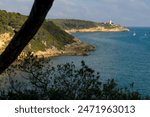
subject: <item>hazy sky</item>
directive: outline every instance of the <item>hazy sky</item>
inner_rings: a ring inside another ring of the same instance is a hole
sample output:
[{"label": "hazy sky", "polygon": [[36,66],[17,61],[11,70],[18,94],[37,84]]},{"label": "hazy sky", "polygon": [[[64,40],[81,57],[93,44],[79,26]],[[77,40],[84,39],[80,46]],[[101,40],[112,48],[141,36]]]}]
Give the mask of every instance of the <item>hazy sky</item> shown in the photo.
[{"label": "hazy sky", "polygon": [[[127,26],[150,26],[150,0],[55,0],[52,10],[49,12],[48,17],[49,18],[71,18],[82,19],[98,21],[100,22],[109,20],[111,19],[115,23]],[[4,10],[19,12],[26,15],[29,14],[32,4],[34,0],[0,0],[0,9],[6,9]]]}]

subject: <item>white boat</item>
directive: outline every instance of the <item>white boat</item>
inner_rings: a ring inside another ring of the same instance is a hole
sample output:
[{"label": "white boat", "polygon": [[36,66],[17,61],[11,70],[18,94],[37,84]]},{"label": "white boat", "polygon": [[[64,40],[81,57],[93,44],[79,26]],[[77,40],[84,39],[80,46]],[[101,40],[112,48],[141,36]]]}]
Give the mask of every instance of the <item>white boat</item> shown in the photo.
[{"label": "white boat", "polygon": [[133,36],[136,36],[136,33],[134,31]]}]

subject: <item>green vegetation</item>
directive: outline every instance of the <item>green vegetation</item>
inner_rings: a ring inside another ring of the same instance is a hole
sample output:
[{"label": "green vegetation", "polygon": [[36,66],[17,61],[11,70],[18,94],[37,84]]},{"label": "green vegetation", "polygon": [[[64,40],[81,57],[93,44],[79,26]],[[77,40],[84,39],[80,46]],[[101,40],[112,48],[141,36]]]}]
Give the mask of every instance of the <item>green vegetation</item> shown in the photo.
[{"label": "green vegetation", "polygon": [[18,13],[8,13],[8,12],[4,10],[0,10],[0,33],[9,32],[13,32],[14,28],[16,31],[20,29],[21,25],[23,24],[27,17],[24,16]]},{"label": "green vegetation", "polygon": [[[24,52],[32,51],[34,52],[39,50],[43,51],[54,46],[58,48],[63,48],[65,44],[68,44],[73,42],[73,38],[75,38],[62,30],[57,26],[51,22],[49,21],[45,21],[44,23],[34,38],[25,49]],[[18,13],[12,13],[2,10],[0,10],[0,34],[8,32],[9,33],[14,34],[14,31],[18,31],[26,20],[27,18],[27,16],[24,16]]]},{"label": "green vegetation", "polygon": [[111,100],[120,100],[124,99],[127,100],[150,99],[147,97],[148,98],[143,97],[137,92],[128,90],[127,88],[119,88],[117,85],[116,81],[112,79],[107,81],[108,82],[102,82],[101,78],[100,77],[100,73],[96,72],[92,69],[87,66],[84,61],[81,62],[81,66],[80,67],[76,67],[74,63],[69,63],[58,65],[52,65],[52,63],[50,63],[49,59],[45,60],[46,59],[39,59],[35,57],[28,53],[27,57],[25,57],[24,61],[19,62],[20,64],[15,65],[11,68],[4,74],[3,79],[1,77],[0,99],[15,99],[19,100],[26,99],[32,100],[30,99],[51,99],[49,100],[55,99],[60,100],[65,99],[65,100],[69,99],[76,100],[88,100],[92,99]]},{"label": "green vegetation", "polygon": [[51,19],[53,20],[49,20],[51,21],[62,29],[68,29],[66,30],[73,29],[79,29],[88,28],[97,27],[98,25],[99,24],[91,21],[80,20],[68,19]]}]

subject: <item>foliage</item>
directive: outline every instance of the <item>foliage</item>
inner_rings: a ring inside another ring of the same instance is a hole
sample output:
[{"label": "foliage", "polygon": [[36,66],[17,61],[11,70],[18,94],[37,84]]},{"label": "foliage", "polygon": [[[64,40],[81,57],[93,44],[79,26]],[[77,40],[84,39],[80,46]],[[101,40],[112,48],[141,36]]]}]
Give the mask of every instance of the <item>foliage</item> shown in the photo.
[{"label": "foliage", "polygon": [[[33,40],[31,41],[29,45],[30,45],[25,48],[24,52],[26,52],[26,53],[30,51],[34,52],[39,51],[37,50],[43,51],[54,46],[58,48],[63,48],[65,44],[68,44],[74,42],[73,39],[74,37],[71,35],[65,32],[58,27],[54,24],[52,22],[46,21],[44,23],[38,32],[35,36]],[[0,10],[0,34],[7,32],[13,34],[14,34],[14,32],[18,31],[26,20],[27,18],[27,16],[24,16],[18,13],[14,13],[5,11],[4,10]],[[46,44],[42,43],[45,42]]]},{"label": "foliage", "polygon": [[97,25],[97,23],[96,22],[81,20],[67,19],[52,19],[54,20],[49,20],[51,21],[62,29],[69,29],[67,30],[72,29],[77,29],[90,28],[98,26]]},{"label": "foliage", "polygon": [[[1,27],[7,27],[5,28],[7,29],[3,30],[8,32],[14,30],[12,29],[19,30],[21,26],[26,19],[27,18],[18,13],[8,13],[7,11],[1,10],[0,11],[0,24],[2,24],[0,27],[3,28]],[[1,28],[0,32],[1,34],[3,31]]]},{"label": "foliage", "polygon": [[[89,100],[93,99],[112,100],[120,100],[124,99],[129,100],[134,99],[145,99],[137,92],[132,91],[122,88],[118,88],[117,83],[112,79],[104,83],[101,82],[100,73],[96,72],[92,69],[87,66],[84,61],[81,62],[81,66],[80,67],[76,67],[74,63],[69,63],[58,65],[54,65],[50,64],[49,59],[39,58],[35,57],[30,54],[23,60],[25,61],[16,61],[20,64],[14,65],[4,74],[8,74],[9,78],[5,76],[5,80],[2,82],[5,82],[5,88],[1,88],[0,93],[1,93],[0,98],[1,99],[38,99],[49,99],[54,100],[52,99],[62,100],[62,99],[66,100],[70,99],[75,100]],[[17,76],[21,77],[21,79],[18,78],[16,79]]]}]

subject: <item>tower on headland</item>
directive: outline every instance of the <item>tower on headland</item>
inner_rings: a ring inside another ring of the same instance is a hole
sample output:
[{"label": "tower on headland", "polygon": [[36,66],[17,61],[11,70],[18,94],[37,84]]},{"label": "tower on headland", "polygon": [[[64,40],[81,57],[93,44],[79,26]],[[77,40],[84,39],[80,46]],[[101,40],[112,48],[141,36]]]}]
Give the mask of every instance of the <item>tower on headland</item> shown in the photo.
[{"label": "tower on headland", "polygon": [[112,25],[113,23],[111,19],[110,21],[109,19],[108,24]]},{"label": "tower on headland", "polygon": [[113,24],[112,20],[108,20],[110,21],[105,22],[105,24],[113,25],[114,23]]}]

